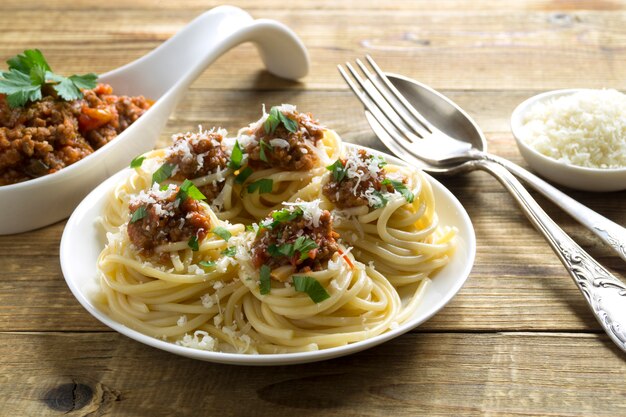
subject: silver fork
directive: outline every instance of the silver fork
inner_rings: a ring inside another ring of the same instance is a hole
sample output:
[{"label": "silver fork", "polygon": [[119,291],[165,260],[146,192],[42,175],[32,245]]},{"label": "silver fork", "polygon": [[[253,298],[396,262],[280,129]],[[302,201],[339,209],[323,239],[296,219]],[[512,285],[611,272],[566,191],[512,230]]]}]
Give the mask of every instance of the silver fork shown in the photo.
[{"label": "silver fork", "polygon": [[[543,235],[585,297],[593,313],[609,336],[626,353],[626,285],[614,276],[581,248],[548,216],[511,172],[504,167],[502,162],[465,142],[453,138],[438,129],[417,111],[397,90],[371,58],[366,58],[376,74],[372,74],[361,61],[357,59],[357,64],[366,76],[364,80],[349,62],[347,68],[358,84],[354,82],[342,67],[338,66],[340,73],[367,110],[368,120],[377,135],[398,157],[427,171],[438,174],[456,174],[478,169],[486,171],[495,176],[513,196],[536,229]],[[445,98],[450,104],[450,117],[459,117],[452,112],[460,112],[461,116],[469,118],[461,109]]]}]

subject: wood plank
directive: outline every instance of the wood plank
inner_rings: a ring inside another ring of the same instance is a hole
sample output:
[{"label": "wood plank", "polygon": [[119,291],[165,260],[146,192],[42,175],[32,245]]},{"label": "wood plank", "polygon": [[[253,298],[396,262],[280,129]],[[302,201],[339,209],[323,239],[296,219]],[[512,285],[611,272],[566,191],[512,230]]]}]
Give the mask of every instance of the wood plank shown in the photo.
[{"label": "wood plank", "polygon": [[218,365],[183,358],[142,345],[118,334],[100,333],[1,333],[0,338],[0,369],[3,406],[0,414],[50,416],[65,413],[69,416],[106,415],[194,416],[199,414],[291,416],[295,415],[356,416],[394,415],[465,416],[614,416],[626,414],[626,388],[623,383],[626,365],[622,355],[605,336],[582,334],[499,333],[495,334],[409,334],[370,350],[344,358],[312,364],[263,368]]},{"label": "wood plank", "polygon": [[[377,10],[334,10],[331,15],[327,10],[268,10],[264,8],[254,12],[255,17],[275,18],[295,29],[309,49],[312,64],[310,74],[301,84],[287,83],[262,72],[262,66],[251,45],[241,46],[216,62],[198,81],[199,85],[217,88],[294,89],[345,89],[343,81],[337,74],[335,65],[369,53],[383,63],[386,70],[411,76],[440,89],[496,89],[500,90],[569,88],[574,86],[599,88],[608,87],[626,89],[626,78],[621,70],[626,63],[626,12],[620,10],[560,12],[495,10],[458,13],[435,13],[427,9],[387,11],[383,20]],[[0,32],[0,59],[5,59],[29,47],[39,47],[45,51],[55,69],[60,72],[105,72],[141,56],[168,38],[197,15],[197,11],[176,9],[163,13],[160,9],[107,11],[107,25],[92,25],[93,10],[81,8],[44,14],[35,9],[0,12],[0,25],[8,30]]]}]

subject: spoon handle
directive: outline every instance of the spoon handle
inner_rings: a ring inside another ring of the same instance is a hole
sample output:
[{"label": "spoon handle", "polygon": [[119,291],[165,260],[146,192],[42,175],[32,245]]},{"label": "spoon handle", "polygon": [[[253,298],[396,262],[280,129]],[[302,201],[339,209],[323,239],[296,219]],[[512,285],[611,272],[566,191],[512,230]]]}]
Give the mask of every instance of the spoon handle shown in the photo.
[{"label": "spoon handle", "polygon": [[534,189],[549,199],[600,238],[604,243],[608,245],[626,262],[626,229],[618,224],[610,220],[575,200],[535,175],[521,167],[503,158],[490,154],[484,154],[484,157],[503,166],[519,178],[523,180]]},{"label": "spoon handle", "polygon": [[581,248],[552,220],[531,196],[514,175],[500,164],[486,160],[477,160],[475,164],[475,168],[487,171],[499,180],[521,206],[522,210],[536,228],[546,239],[563,264],[586,299],[593,313],[606,332],[620,349],[626,352],[626,285],[614,276]]}]

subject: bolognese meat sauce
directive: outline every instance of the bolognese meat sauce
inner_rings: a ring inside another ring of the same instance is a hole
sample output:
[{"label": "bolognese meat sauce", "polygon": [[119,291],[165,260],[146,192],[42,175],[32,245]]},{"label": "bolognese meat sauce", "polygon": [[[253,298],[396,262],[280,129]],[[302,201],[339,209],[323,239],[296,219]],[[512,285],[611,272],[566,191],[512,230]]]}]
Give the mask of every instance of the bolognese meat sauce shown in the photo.
[{"label": "bolognese meat sauce", "polygon": [[[321,210],[318,206],[312,210],[308,208],[303,209],[299,206],[290,206],[290,207],[270,213],[269,217],[260,222],[257,235],[252,245],[252,261],[255,267],[260,268],[263,264],[273,269],[283,266],[294,266],[296,271],[304,272],[321,270],[339,249],[337,241],[339,235],[332,229],[332,220],[330,212],[326,210]],[[310,205],[315,203],[304,203]]]},{"label": "bolognese meat sauce", "polygon": [[247,134],[257,139],[250,142],[246,148],[250,166],[255,169],[260,168],[276,168],[291,171],[308,171],[317,165],[319,158],[314,148],[324,135],[324,128],[308,113],[301,113],[296,111],[295,106],[287,105],[273,107],[262,123],[256,123]]},{"label": "bolognese meat sauce", "polygon": [[341,209],[363,206],[373,206],[382,192],[393,192],[393,188],[387,184],[382,184],[387,176],[382,168],[385,162],[361,149],[345,158],[338,160],[328,168],[331,172],[329,181],[323,187],[323,194],[336,206]]},{"label": "bolognese meat sauce", "polygon": [[[178,168],[172,178],[179,181],[187,179],[193,179],[226,170],[229,162],[229,157],[223,142],[225,132],[220,130],[210,130],[197,133],[188,132],[174,137],[174,143],[167,149],[165,162],[174,165]],[[222,190],[225,183],[223,177],[220,181],[216,180],[200,187],[201,192],[206,196],[208,201],[213,201]]]},{"label": "bolognese meat sauce", "polygon": [[151,190],[142,192],[132,199],[129,205],[130,219],[127,228],[128,235],[132,244],[145,256],[152,256],[157,246],[173,242],[186,241],[195,236],[198,241],[202,240],[210,230],[211,226],[210,218],[200,202],[188,196],[180,197],[180,187],[171,185],[165,190],[160,190],[156,183]]},{"label": "bolognese meat sauce", "polygon": [[28,103],[25,107],[10,108],[5,95],[0,94],[0,186],[16,183],[55,172],[80,160],[109,142],[147,111],[151,105],[150,101],[141,96],[137,97],[117,96],[112,94],[112,88],[105,84],[99,84],[94,90],[83,90],[84,98],[71,101],[65,101],[56,96],[54,90],[50,91],[40,100]]}]

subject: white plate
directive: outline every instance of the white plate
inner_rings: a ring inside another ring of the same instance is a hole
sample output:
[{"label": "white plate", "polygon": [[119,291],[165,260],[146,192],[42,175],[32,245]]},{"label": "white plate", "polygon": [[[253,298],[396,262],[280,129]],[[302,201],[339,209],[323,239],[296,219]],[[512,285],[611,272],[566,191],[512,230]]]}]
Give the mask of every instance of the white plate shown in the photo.
[{"label": "white plate", "polygon": [[[106,199],[113,187],[124,177],[131,173],[131,169],[125,169],[102,183],[81,202],[69,219],[63,234],[60,247],[60,258],[63,274],[73,294],[89,313],[106,325],[122,334],[147,345],[190,358],[213,362],[244,365],[276,365],[304,363],[334,358],[361,351],[397,337],[423,323],[445,306],[460,289],[468,277],[474,262],[476,245],[472,224],[465,210],[453,194],[432,177],[428,177],[433,188],[436,204],[436,210],[442,224],[454,226],[458,229],[458,246],[449,264],[436,274],[414,316],[397,328],[372,338],[344,346],[312,352],[256,355],[210,352],[180,346],[150,337],[119,323],[108,316],[93,303],[92,299],[99,289],[98,276],[96,266],[97,259],[105,243],[104,234],[96,224],[95,219],[102,214]],[[396,158],[364,147],[371,153],[383,155],[391,164],[406,165]]]}]

